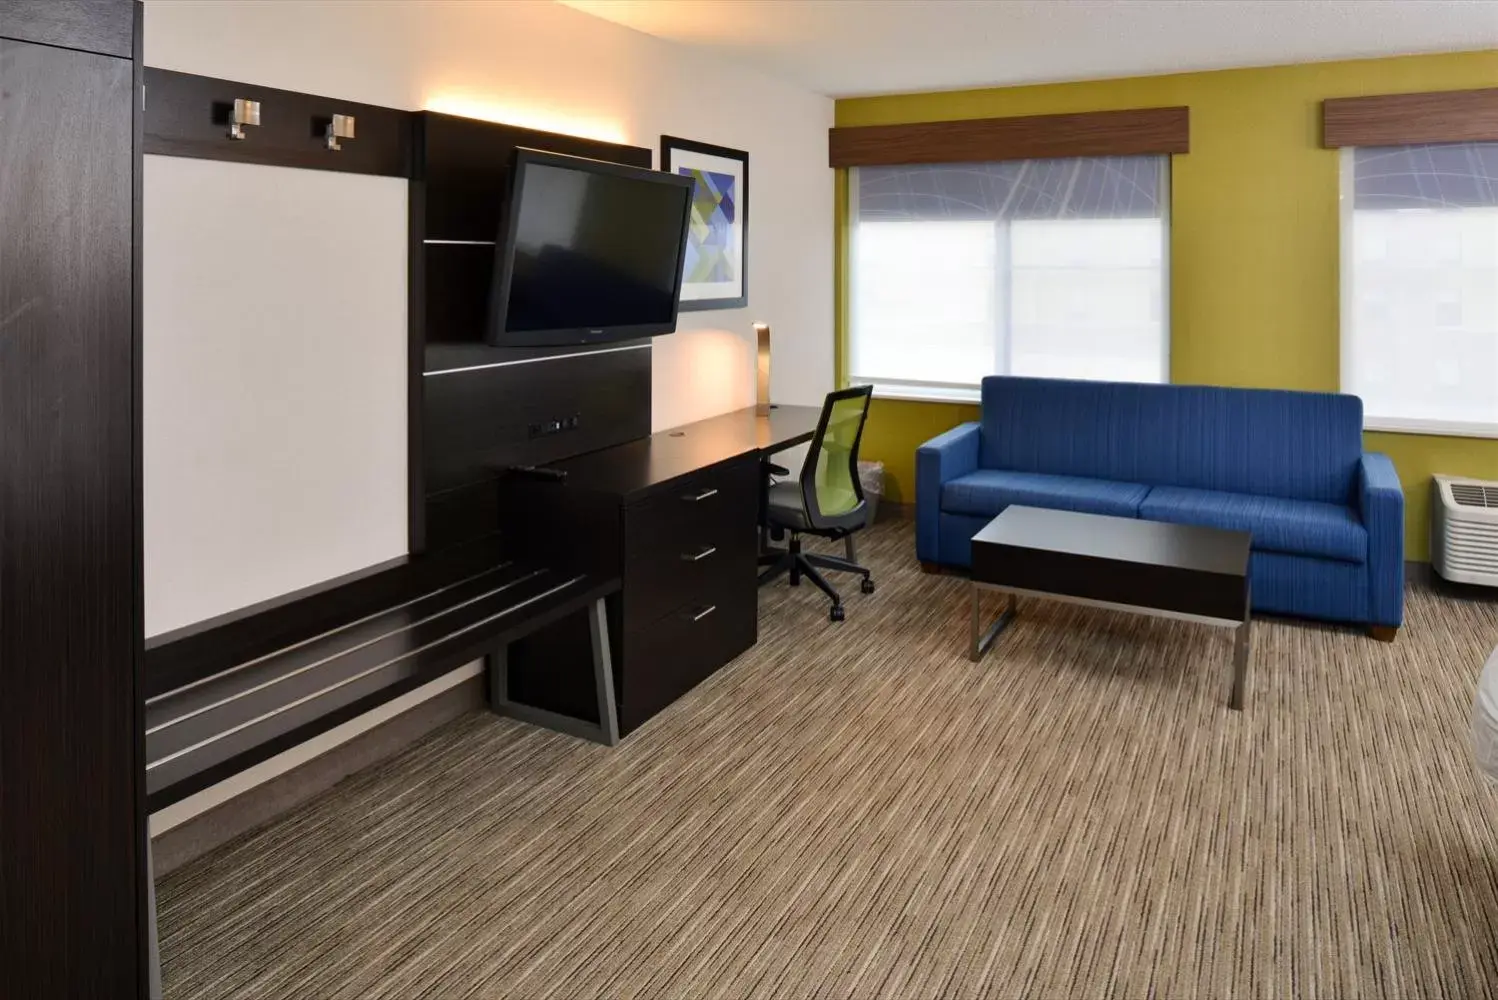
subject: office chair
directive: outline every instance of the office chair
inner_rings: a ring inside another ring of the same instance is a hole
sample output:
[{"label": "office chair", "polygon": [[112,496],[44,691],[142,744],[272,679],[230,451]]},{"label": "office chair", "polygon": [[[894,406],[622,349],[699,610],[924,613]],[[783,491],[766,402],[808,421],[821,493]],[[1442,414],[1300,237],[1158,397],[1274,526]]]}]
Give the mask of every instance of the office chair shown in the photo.
[{"label": "office chair", "polygon": [[[828,393],[809,451],[797,479],[768,483],[764,508],[765,527],[778,536],[789,532],[788,548],[763,550],[758,562],[765,567],[758,578],[761,585],[788,571],[792,587],[798,585],[803,574],[832,599],[829,619],[837,623],[846,617],[840,596],[817,568],[862,574],[861,591],[867,594],[876,589],[867,568],[857,563],[852,533],[867,525],[868,511],[857,472],[858,452],[872,389],[869,385]],[[806,534],[845,541],[847,558],[802,551],[800,536]],[[769,473],[790,475],[787,469],[769,464]]]}]

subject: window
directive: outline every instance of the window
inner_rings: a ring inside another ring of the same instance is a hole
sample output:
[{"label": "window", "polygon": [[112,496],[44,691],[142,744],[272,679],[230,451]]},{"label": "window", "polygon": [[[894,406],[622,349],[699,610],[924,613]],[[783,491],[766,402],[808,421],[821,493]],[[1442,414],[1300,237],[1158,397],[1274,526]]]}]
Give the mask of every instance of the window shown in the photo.
[{"label": "window", "polygon": [[1363,398],[1366,426],[1376,429],[1498,437],[1498,143],[1456,143],[1382,148],[1351,147],[1342,149],[1342,389]]},{"label": "window", "polygon": [[854,384],[873,383],[877,395],[924,399],[975,399],[981,377],[994,374],[1163,382],[1168,378],[1167,273],[1168,157],[1150,156],[856,168],[849,171],[851,217],[849,375]]}]

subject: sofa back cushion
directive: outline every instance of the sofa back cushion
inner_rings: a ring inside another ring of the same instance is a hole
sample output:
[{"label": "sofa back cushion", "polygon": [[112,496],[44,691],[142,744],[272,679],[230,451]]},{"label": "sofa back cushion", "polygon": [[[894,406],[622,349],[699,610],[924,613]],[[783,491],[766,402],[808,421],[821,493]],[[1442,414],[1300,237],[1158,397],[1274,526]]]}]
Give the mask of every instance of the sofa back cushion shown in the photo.
[{"label": "sofa back cushion", "polygon": [[1357,397],[1343,394],[990,376],[983,380],[980,467],[1099,478],[1151,485],[1167,485],[1348,504],[1352,500],[1362,447],[1362,403]]}]

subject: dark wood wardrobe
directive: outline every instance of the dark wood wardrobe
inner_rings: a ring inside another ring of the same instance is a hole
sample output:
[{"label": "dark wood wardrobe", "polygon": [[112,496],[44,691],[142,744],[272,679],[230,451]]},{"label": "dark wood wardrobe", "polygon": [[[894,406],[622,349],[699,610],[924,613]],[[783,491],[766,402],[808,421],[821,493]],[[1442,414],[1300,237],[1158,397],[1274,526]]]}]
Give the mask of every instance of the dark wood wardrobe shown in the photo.
[{"label": "dark wood wardrobe", "polygon": [[139,142],[141,5],[131,0],[0,0],[0,994],[31,998],[134,998],[147,992],[145,840],[138,665],[141,636],[139,401]]}]

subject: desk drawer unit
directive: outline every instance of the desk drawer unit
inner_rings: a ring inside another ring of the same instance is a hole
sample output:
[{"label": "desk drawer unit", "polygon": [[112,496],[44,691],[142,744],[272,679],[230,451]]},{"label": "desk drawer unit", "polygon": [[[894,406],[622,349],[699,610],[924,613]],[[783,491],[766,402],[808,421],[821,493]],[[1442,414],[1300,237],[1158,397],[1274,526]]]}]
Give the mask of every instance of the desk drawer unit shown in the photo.
[{"label": "desk drawer unit", "polygon": [[659,493],[626,508],[624,550],[626,563],[633,563],[640,559],[666,555],[678,556],[695,543],[708,543],[728,532],[754,529],[758,498],[758,463],[750,457],[714,466],[697,474],[675,480]]},{"label": "desk drawer unit", "polygon": [[727,579],[754,575],[757,502],[757,462],[737,461],[705,471],[624,512],[625,564],[624,571],[623,624],[626,631],[645,626],[674,610],[685,608]]},{"label": "desk drawer unit", "polygon": [[745,457],[672,482],[667,490],[624,509],[624,587],[621,595],[622,641],[618,674],[621,731],[631,731],[755,642],[757,629],[756,526],[759,469],[757,460]]}]

